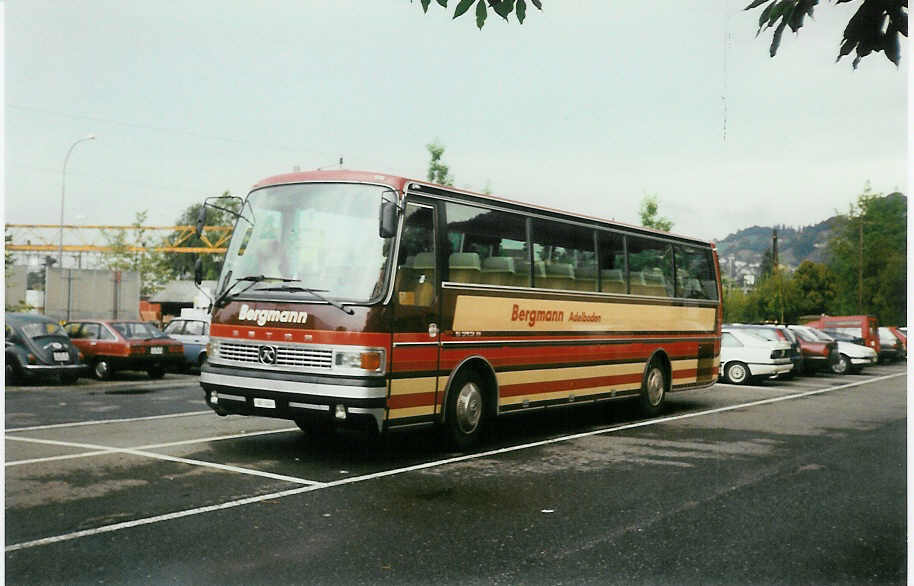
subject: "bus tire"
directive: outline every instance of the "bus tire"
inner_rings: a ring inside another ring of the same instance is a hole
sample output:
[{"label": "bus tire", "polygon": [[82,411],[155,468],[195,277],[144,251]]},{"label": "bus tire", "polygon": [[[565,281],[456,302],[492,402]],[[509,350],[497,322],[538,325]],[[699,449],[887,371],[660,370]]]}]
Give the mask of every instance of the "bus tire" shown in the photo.
[{"label": "bus tire", "polygon": [[641,408],[645,415],[652,417],[661,413],[665,405],[666,394],[668,390],[667,371],[661,358],[653,358],[645,370],[642,381],[640,396],[640,402]]},{"label": "bus tire", "polygon": [[740,385],[749,384],[751,377],[750,371],[747,365],[738,361],[734,361],[727,364],[725,371],[725,375],[728,381],[733,384]]},{"label": "bus tire", "polygon": [[465,451],[478,444],[485,415],[485,407],[484,384],[478,374],[473,369],[465,369],[456,378],[453,385],[448,394],[445,415],[445,422],[446,436],[450,447],[458,451]]}]

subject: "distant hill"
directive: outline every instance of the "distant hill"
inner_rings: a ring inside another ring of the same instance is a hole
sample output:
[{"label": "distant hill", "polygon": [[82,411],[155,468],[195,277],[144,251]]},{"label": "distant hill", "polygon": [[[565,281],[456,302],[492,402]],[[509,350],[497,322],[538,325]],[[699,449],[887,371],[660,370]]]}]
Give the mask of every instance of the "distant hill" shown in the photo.
[{"label": "distant hill", "polygon": [[[796,228],[784,225],[774,226],[754,226],[740,230],[717,242],[721,265],[732,257],[734,261],[748,265],[757,265],[761,262],[764,252],[771,248],[773,228],[777,230],[778,242],[779,263],[794,268],[805,260],[824,263],[827,253],[827,245],[839,216],[834,216],[824,221],[813,225]],[[886,199],[901,198],[906,201],[906,195],[896,192],[885,196]]]},{"label": "distant hill", "polygon": [[764,252],[771,247],[773,230],[777,229],[779,262],[794,268],[806,259],[822,263],[825,259],[828,242],[837,217],[833,217],[817,224],[798,228],[783,226],[754,226],[740,230],[717,242],[718,251],[722,261],[731,257],[738,261],[753,265],[760,263]]}]

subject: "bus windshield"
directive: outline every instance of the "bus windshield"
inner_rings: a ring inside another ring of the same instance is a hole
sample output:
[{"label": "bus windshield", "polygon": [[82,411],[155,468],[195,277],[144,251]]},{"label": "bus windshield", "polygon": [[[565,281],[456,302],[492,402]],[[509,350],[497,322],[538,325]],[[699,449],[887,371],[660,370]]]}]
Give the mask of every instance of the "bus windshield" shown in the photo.
[{"label": "bus windshield", "polygon": [[[236,280],[259,275],[272,279],[291,281],[287,292],[277,291],[275,284],[266,282],[247,291],[244,297],[271,296],[313,297],[295,287],[318,290],[327,298],[357,302],[366,302],[378,298],[384,291],[387,262],[392,238],[383,239],[378,236],[378,213],[383,187],[363,184],[328,183],[271,186],[254,191],[248,197],[250,223],[244,219],[238,220],[226,255],[219,288],[222,293]],[[268,287],[272,290],[258,294],[258,289]]]}]

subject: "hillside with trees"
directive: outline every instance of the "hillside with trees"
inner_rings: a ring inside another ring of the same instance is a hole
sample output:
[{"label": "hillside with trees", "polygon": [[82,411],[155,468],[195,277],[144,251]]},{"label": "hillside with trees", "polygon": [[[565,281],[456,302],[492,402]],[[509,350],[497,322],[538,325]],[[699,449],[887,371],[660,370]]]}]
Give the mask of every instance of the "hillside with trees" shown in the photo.
[{"label": "hillside with trees", "polygon": [[[900,193],[885,195],[874,193],[867,187],[848,212],[811,227],[795,230],[781,226],[778,232],[778,264],[772,262],[770,227],[752,227],[729,236],[719,244],[724,282],[724,320],[732,322],[762,322],[796,323],[800,316],[826,313],[835,315],[858,314],[875,315],[882,324],[906,325],[907,197]],[[749,259],[758,257],[757,284],[750,290],[727,278],[727,259],[737,255]],[[794,270],[791,261],[799,261]]]}]

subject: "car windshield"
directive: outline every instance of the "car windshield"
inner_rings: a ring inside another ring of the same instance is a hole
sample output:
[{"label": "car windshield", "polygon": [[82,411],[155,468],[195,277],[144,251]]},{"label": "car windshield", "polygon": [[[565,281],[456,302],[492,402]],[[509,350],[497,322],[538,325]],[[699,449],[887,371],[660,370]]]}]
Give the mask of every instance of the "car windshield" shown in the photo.
[{"label": "car windshield", "polygon": [[794,326],[793,330],[798,337],[802,340],[808,342],[816,342],[818,341],[814,335],[805,329],[801,329]]},{"label": "car windshield", "polygon": [[363,302],[378,298],[384,291],[387,267],[392,238],[381,238],[378,234],[378,213],[383,187],[373,185],[341,184],[301,184],[274,186],[253,191],[248,197],[246,219],[239,219],[226,255],[218,290],[223,293],[236,279],[259,275],[293,281],[286,289],[273,286],[270,292],[258,293],[258,289],[266,289],[270,284],[256,286],[244,293],[245,297],[286,296],[313,298],[308,292],[295,291],[295,287],[317,289],[330,299]]},{"label": "car windshield", "polygon": [[831,336],[815,328],[810,327],[806,329],[815,336],[817,340],[829,342],[835,340]]},{"label": "car windshield", "polygon": [[895,335],[886,327],[878,327],[878,334],[881,342],[886,341],[890,343],[895,343]]},{"label": "car windshield", "polygon": [[780,340],[776,333],[772,330],[768,328],[752,328],[744,330],[745,332],[752,335],[757,338],[767,341],[780,341]]},{"label": "car windshield", "polygon": [[771,332],[772,338],[767,337],[768,331],[760,329],[746,329],[741,331],[741,333],[755,342],[760,342],[758,341],[767,342],[778,341],[777,337]]},{"label": "car windshield", "polygon": [[110,325],[126,339],[147,339],[162,336],[162,333],[155,327],[149,324],[142,322],[117,322]]},{"label": "car windshield", "polygon": [[30,322],[21,326],[22,333],[29,338],[37,338],[45,336],[66,336],[65,332],[61,326],[54,322]]},{"label": "car windshield", "polygon": [[178,333],[181,329],[184,322],[179,320],[174,320],[167,324],[164,330],[164,334],[169,334]]}]

